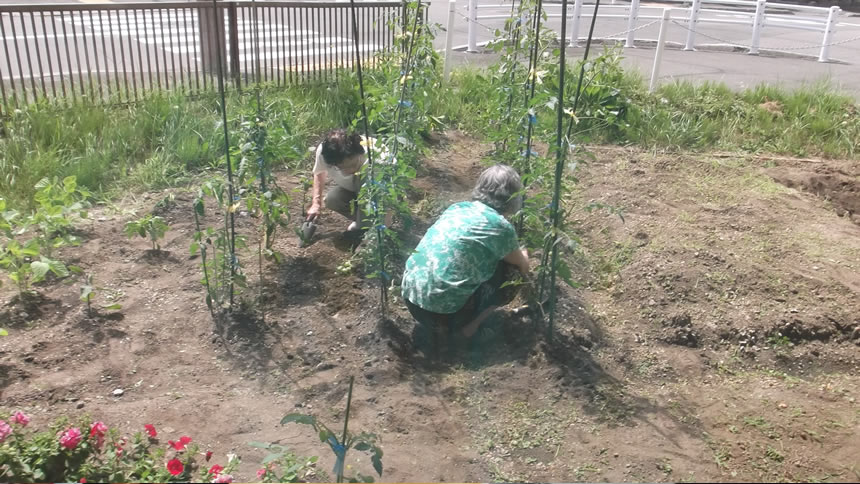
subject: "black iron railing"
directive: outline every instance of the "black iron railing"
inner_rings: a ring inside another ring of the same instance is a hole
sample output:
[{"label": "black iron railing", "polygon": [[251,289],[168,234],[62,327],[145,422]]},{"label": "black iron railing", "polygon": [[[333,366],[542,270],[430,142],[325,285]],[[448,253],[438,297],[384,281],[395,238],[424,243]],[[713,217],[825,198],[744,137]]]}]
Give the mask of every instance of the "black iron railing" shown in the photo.
[{"label": "black iron railing", "polygon": [[[305,81],[335,79],[339,68],[352,68],[355,52],[351,31],[349,2],[288,2],[239,0],[235,1],[197,1],[146,3],[0,5],[0,33],[2,37],[0,94],[4,111],[43,99],[62,98],[70,102],[82,100],[111,103],[135,102],[151,90],[174,90],[194,94],[211,88],[218,69],[217,55],[221,55],[231,87],[238,88],[254,80],[258,62],[262,82],[283,85]],[[361,1],[355,3],[359,30],[358,51],[364,63],[377,52],[391,50],[394,44],[394,26],[403,19],[404,3],[396,1]]]}]

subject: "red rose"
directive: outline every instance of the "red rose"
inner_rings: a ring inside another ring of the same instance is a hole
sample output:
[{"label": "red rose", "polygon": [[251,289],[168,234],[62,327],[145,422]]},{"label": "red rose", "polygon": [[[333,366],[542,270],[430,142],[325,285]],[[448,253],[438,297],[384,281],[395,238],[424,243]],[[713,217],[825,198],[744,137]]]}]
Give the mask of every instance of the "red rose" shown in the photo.
[{"label": "red rose", "polygon": [[184,466],[180,460],[175,458],[169,461],[168,461],[166,466],[171,475],[175,476],[180,474],[184,471]]},{"label": "red rose", "polygon": [[157,432],[155,428],[152,424],[145,424],[144,427],[150,438],[154,438],[157,436]]},{"label": "red rose", "polygon": [[97,421],[92,424],[89,436],[91,439],[95,437],[95,444],[96,448],[101,449],[104,443],[104,439],[107,432],[108,428],[103,422]]},{"label": "red rose", "polygon": [[211,451],[207,451],[205,455],[205,460],[208,462],[211,458],[213,454],[213,452]]},{"label": "red rose", "polygon": [[216,464],[211,467],[208,472],[210,475],[214,475],[216,476],[221,473],[224,469],[222,466]]}]

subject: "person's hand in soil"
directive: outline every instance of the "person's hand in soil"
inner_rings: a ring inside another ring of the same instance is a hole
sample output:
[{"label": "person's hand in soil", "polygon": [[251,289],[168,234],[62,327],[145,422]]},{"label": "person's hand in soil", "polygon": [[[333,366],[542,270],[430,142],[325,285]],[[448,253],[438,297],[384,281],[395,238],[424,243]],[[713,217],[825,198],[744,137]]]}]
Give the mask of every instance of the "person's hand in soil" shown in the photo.
[{"label": "person's hand in soil", "polygon": [[527,277],[531,271],[529,261],[528,249],[522,248],[513,251],[506,256],[505,256],[503,260],[508,263],[517,267],[522,274]]}]

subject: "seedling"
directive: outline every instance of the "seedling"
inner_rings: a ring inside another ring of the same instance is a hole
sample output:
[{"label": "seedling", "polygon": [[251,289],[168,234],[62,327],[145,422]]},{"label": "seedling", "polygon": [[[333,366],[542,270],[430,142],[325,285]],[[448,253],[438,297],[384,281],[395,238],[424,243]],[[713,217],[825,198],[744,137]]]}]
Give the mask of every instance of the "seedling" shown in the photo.
[{"label": "seedling", "polygon": [[[85,283],[81,288],[80,300],[86,303],[87,307],[87,315],[91,318],[93,317],[92,302],[97,295],[96,288],[93,284],[93,278],[91,274],[87,274]],[[101,309],[110,310],[119,310],[123,307],[117,303],[106,305],[101,306]]]},{"label": "seedling", "polygon": [[69,270],[62,262],[41,256],[38,242],[34,239],[23,245],[13,239],[0,247],[0,268],[6,271],[7,275],[16,285],[21,296],[32,293],[31,286],[45,279],[49,271],[62,278],[69,275]]},{"label": "seedling", "polygon": [[253,447],[268,450],[269,454],[261,461],[262,469],[258,475],[264,482],[307,482],[308,478],[314,476],[317,472],[316,467],[317,457],[302,458],[289,451],[287,447],[279,444],[260,442],[250,442],[249,445]]},{"label": "seedling", "polygon": [[145,238],[149,237],[153,250],[157,252],[161,250],[158,240],[163,238],[169,227],[165,220],[162,217],[149,214],[139,219],[127,222],[124,230],[129,239],[138,236]]},{"label": "seedling", "polygon": [[88,218],[90,192],[78,187],[74,175],[66,178],[60,183],[56,177],[52,179],[44,178],[35,185],[36,191],[34,198],[38,205],[36,211],[26,220],[25,224],[35,226],[37,230],[34,240],[38,243],[41,253],[50,259],[54,249],[65,246],[76,246],[80,244],[80,239],[72,234],[73,225],[70,216],[75,215],[81,218]]},{"label": "seedling", "polygon": [[[383,455],[382,449],[377,446],[378,437],[374,434],[364,432],[357,434],[348,433],[348,426],[354,377],[351,376],[346,409],[344,427],[342,436],[339,440],[333,432],[314,416],[296,413],[286,415],[281,421],[281,424],[294,423],[309,425],[317,432],[321,442],[328,444],[335,456],[336,460],[333,471],[337,478],[338,483],[344,482],[344,470],[346,455],[350,448],[371,454],[371,462],[374,469],[381,478],[383,467],[381,459]],[[348,482],[373,482],[373,478],[359,473],[354,477],[348,478]]]}]

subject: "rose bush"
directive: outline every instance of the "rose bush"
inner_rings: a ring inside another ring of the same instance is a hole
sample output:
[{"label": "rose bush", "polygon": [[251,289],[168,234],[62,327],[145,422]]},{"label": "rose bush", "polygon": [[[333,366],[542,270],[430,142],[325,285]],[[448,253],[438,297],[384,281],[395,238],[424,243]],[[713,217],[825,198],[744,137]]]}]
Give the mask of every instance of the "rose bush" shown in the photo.
[{"label": "rose bush", "polygon": [[[103,422],[84,419],[73,422],[62,418],[44,431],[25,429],[32,418],[19,411],[10,416],[0,414],[0,481],[7,482],[233,482],[232,473],[239,464],[239,459],[231,455],[225,465],[215,464],[210,466],[198,464],[196,455],[204,456],[207,463],[212,457],[212,452],[198,453],[198,447],[189,436],[181,436],[178,441],[169,440],[167,446],[156,440],[157,432],[151,423],[144,426],[143,432],[137,432],[130,437],[121,436],[119,430],[110,428]],[[90,429],[86,433],[80,429]]]}]

